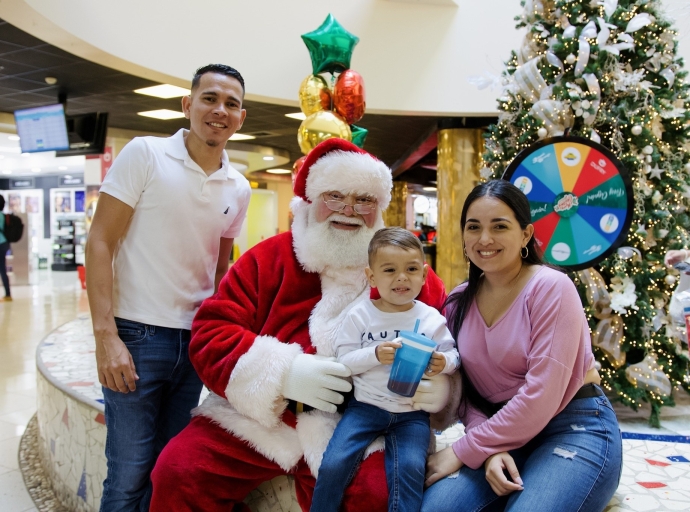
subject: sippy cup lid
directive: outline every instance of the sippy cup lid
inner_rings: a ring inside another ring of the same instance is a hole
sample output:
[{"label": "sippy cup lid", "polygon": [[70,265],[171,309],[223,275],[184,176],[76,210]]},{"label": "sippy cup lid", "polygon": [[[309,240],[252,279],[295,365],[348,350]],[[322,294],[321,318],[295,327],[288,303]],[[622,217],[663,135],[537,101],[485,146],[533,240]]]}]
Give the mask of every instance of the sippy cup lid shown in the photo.
[{"label": "sippy cup lid", "polygon": [[401,331],[400,336],[404,339],[403,342],[422,350],[430,352],[436,348],[436,343],[432,340],[421,334],[410,331]]}]

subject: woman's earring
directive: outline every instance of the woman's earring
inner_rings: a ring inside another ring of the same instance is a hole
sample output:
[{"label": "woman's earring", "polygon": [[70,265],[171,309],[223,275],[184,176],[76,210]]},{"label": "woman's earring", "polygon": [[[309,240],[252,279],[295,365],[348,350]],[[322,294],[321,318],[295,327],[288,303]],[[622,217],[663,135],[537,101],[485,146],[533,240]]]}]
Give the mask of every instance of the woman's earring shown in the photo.
[{"label": "woman's earring", "polygon": [[[523,259],[527,258],[529,254],[529,249],[525,246],[526,247],[522,247],[520,251],[520,255],[522,258]],[[523,253],[523,248],[525,252]]]},{"label": "woman's earring", "polygon": [[467,254],[466,248],[463,244],[463,250],[465,262],[467,263],[469,262],[469,258]]}]

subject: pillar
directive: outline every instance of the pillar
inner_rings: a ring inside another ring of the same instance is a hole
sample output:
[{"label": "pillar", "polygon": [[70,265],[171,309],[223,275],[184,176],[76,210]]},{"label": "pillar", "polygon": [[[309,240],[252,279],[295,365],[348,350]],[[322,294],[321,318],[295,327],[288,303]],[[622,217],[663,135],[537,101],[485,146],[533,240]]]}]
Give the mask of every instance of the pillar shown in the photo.
[{"label": "pillar", "polygon": [[407,182],[394,181],[391,193],[392,198],[388,207],[383,213],[383,219],[386,227],[391,227],[396,226],[406,228],[406,216],[408,193]]},{"label": "pillar", "polygon": [[482,165],[482,154],[484,149],[483,128],[445,128],[438,131],[437,195],[438,199],[437,251],[436,272],[444,282],[447,292],[467,279],[469,269],[464,257],[460,222],[462,207],[467,196],[480,179],[479,172]]}]

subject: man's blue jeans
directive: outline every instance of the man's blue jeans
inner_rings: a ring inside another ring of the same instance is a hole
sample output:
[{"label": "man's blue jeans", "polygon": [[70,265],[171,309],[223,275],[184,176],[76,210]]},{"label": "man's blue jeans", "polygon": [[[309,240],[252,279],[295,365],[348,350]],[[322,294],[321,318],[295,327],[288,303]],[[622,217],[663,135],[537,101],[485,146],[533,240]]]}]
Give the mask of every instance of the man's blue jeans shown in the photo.
[{"label": "man's blue jeans", "polygon": [[[311,512],[338,512],[345,490],[355,474],[367,447],[380,435],[385,435],[385,461],[386,477],[389,491],[388,512],[419,511],[423,491],[426,457],[430,439],[429,414],[423,411],[400,413],[391,413],[375,406],[360,402],[353,397],[336,428],[321,463],[312,501]],[[362,504],[362,510],[366,510],[366,504]]]},{"label": "man's blue jeans", "polygon": [[105,480],[101,504],[101,512],[148,510],[151,494],[150,474],[163,447],[191,421],[190,410],[198,405],[202,384],[189,360],[188,353],[191,331],[148,325],[137,322],[115,318],[119,336],[131,353],[139,379],[136,383],[136,390],[126,394],[103,388],[107,434],[105,450],[107,459],[107,476]]},{"label": "man's blue jeans", "polygon": [[542,431],[524,447],[511,451],[524,484],[524,490],[514,492],[504,497],[497,496],[486,481],[484,467],[474,470],[463,466],[457,477],[447,477],[437,482],[425,491],[422,512],[501,511],[521,512],[550,511],[567,512],[571,511],[588,512],[602,511],[615,493],[619,482],[622,466],[622,441],[616,417],[607,398],[600,396],[573,400],[564,410],[552,419]]}]

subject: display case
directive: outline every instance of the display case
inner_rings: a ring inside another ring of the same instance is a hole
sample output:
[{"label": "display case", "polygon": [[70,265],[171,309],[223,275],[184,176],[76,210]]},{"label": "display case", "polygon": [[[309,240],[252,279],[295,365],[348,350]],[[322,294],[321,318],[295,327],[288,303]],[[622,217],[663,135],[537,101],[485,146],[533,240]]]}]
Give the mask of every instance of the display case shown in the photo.
[{"label": "display case", "polygon": [[77,251],[77,221],[74,219],[58,219],[53,232],[53,262],[50,268],[55,271],[73,271],[77,269],[77,263],[76,259]]}]

